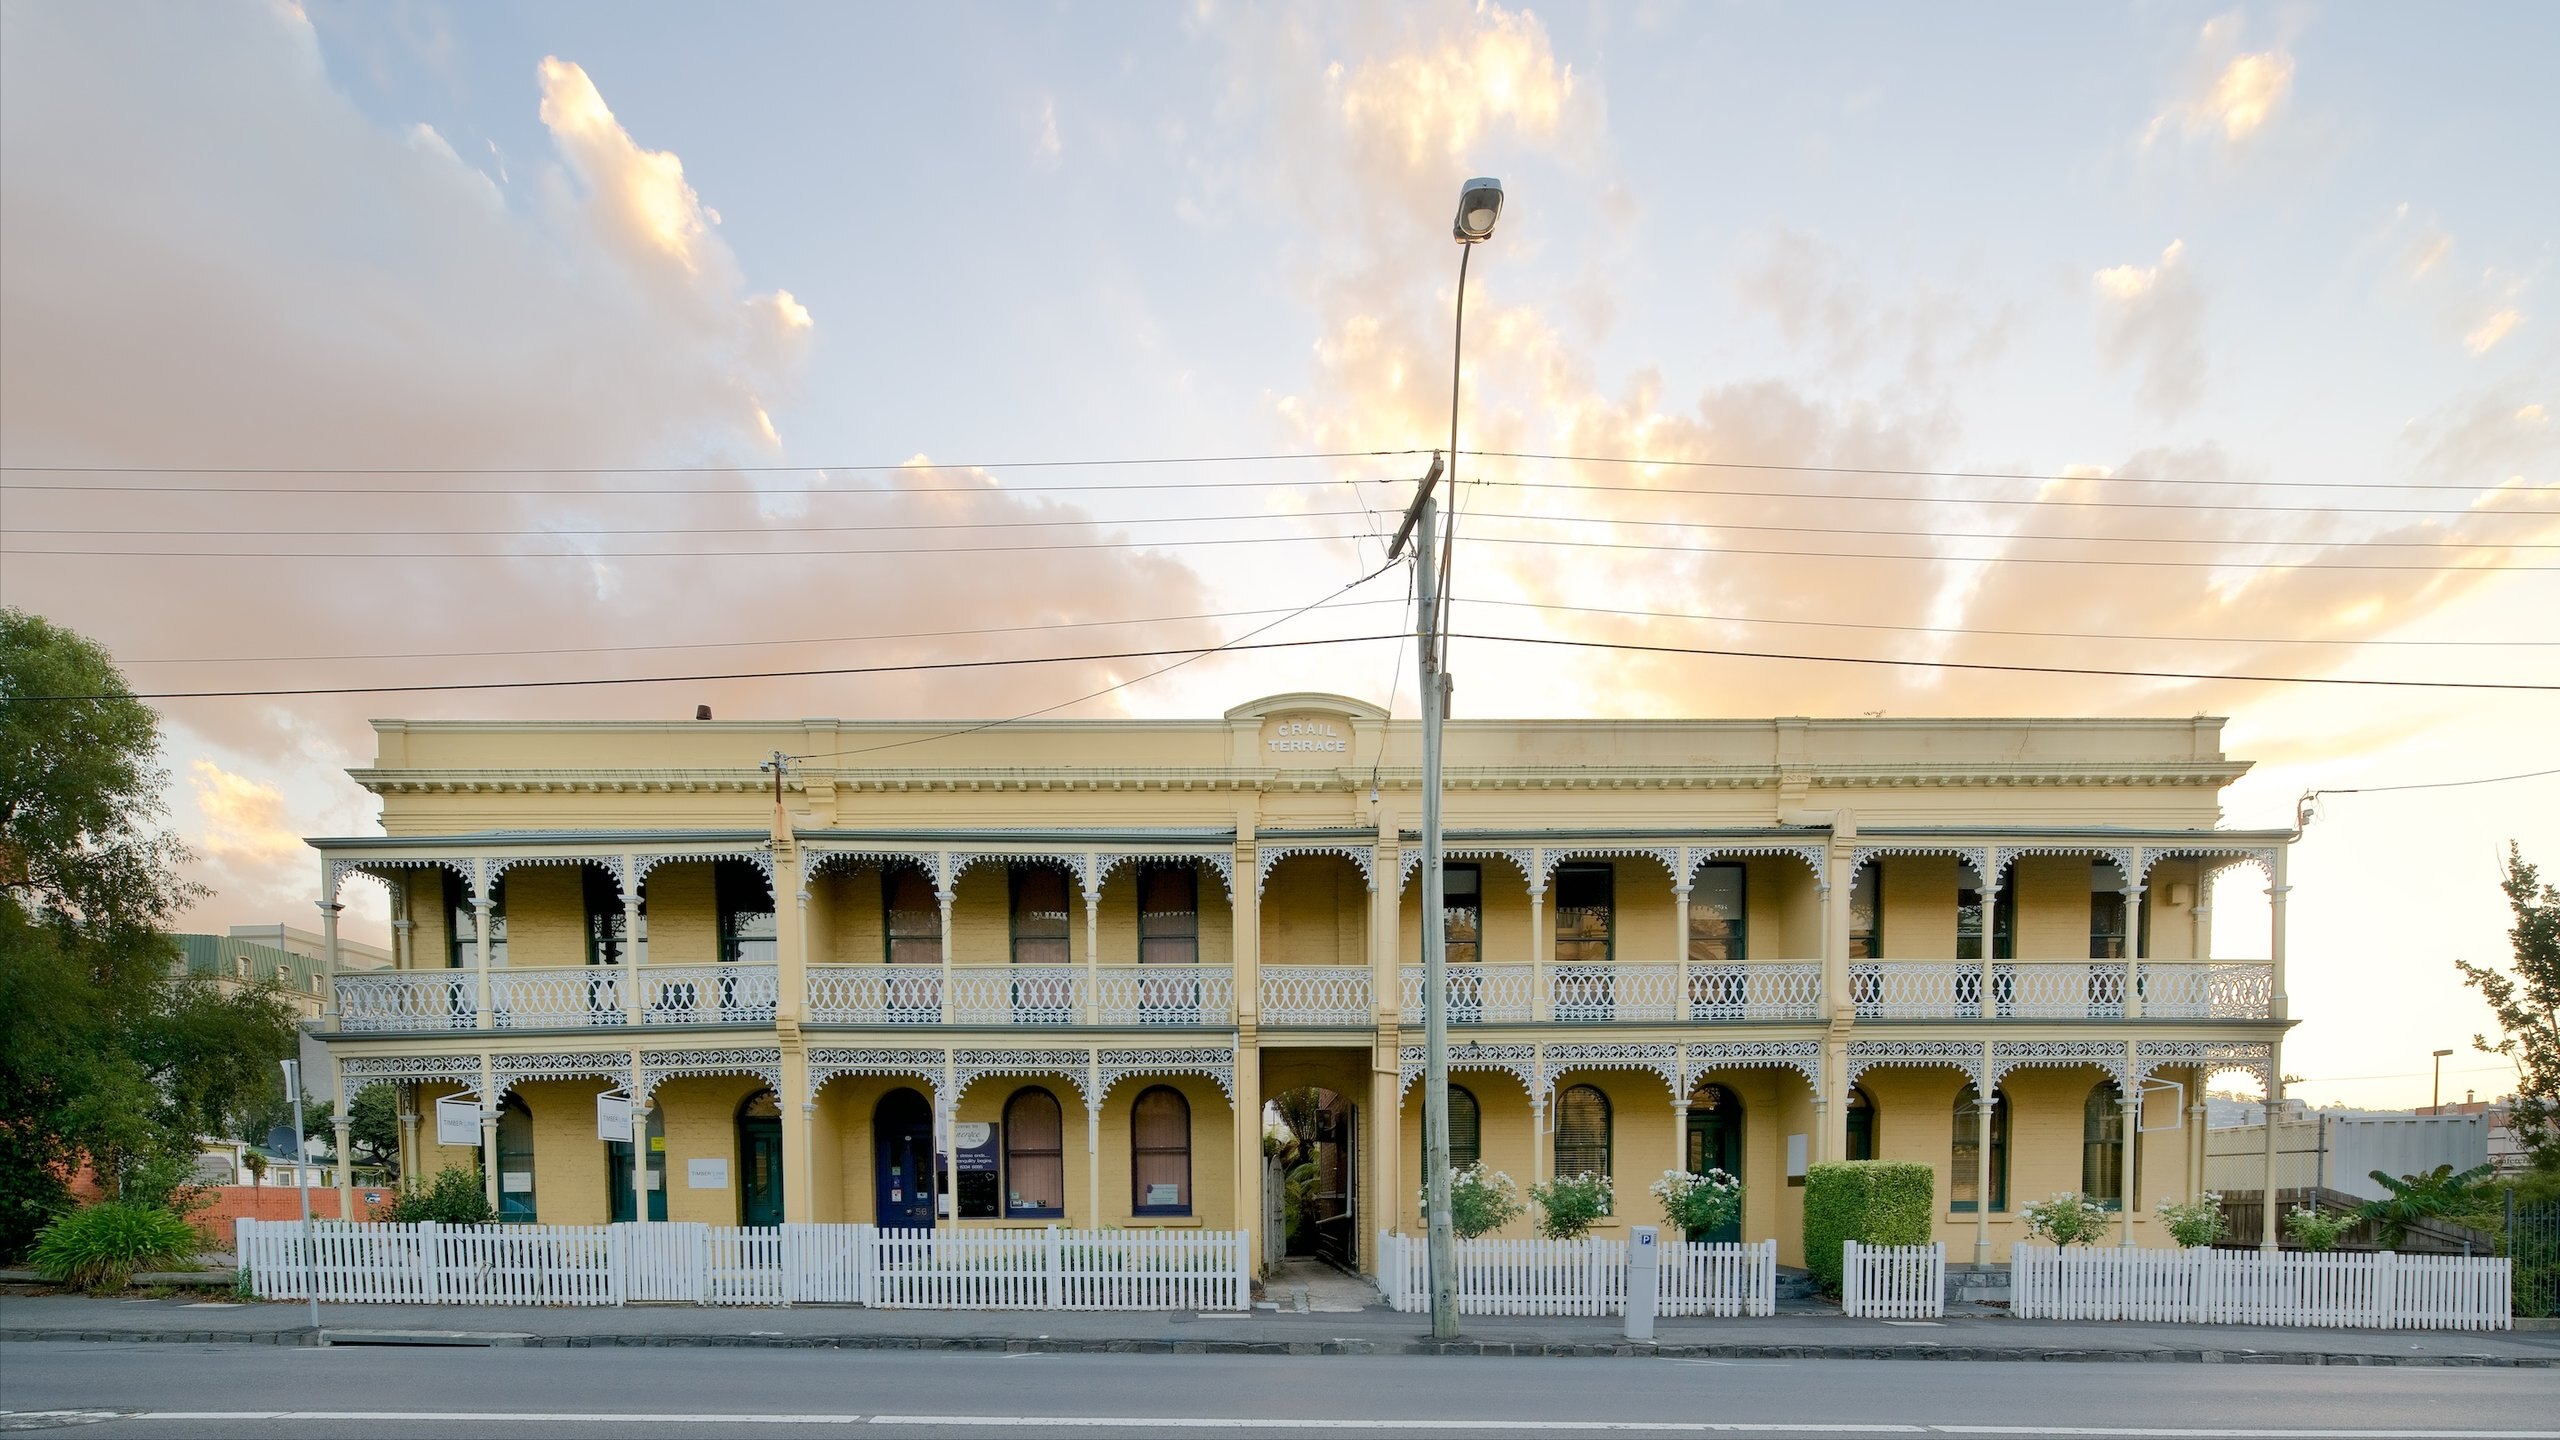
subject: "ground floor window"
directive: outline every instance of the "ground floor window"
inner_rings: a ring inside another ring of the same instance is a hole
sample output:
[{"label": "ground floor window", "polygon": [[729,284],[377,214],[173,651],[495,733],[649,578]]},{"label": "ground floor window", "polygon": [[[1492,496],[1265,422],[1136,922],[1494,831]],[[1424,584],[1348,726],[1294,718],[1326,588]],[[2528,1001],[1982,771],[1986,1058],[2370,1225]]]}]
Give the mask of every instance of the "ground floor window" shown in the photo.
[{"label": "ground floor window", "polygon": [[[1969,1213],[1978,1211],[1985,1112],[1976,1087],[1968,1083],[1958,1092],[1954,1104],[1948,1190],[1951,1211]],[[1988,1113],[1990,1156],[1990,1208],[1994,1213],[2005,1211],[2008,1163],[2009,1105],[2005,1093],[1995,1089]]]},{"label": "ground floor window", "polygon": [[1610,1177],[1612,1160],[1611,1107],[1602,1092],[1592,1085],[1575,1085],[1564,1090],[1558,1098],[1555,1131],[1555,1173],[1559,1178],[1588,1174]]},{"label": "ground floor window", "polygon": [[1860,1087],[1852,1086],[1847,1100],[1846,1137],[1847,1158],[1852,1161],[1867,1161],[1876,1159],[1877,1111],[1871,1096]]},{"label": "ground floor window", "polygon": [[1048,1090],[1034,1087],[1019,1091],[1008,1100],[1001,1115],[1006,1214],[1018,1217],[1064,1217],[1063,1117],[1059,1102]]},{"label": "ground floor window", "polygon": [[2120,1088],[2112,1078],[2094,1085],[2084,1105],[2082,1193],[2088,1198],[2121,1209],[2127,1194],[2124,1171],[2126,1115]]},{"label": "ground floor window", "polygon": [[1132,1114],[1132,1213],[1142,1215],[1189,1215],[1192,1207],[1190,1118],[1188,1104],[1179,1091],[1167,1086],[1155,1086],[1138,1095]]}]

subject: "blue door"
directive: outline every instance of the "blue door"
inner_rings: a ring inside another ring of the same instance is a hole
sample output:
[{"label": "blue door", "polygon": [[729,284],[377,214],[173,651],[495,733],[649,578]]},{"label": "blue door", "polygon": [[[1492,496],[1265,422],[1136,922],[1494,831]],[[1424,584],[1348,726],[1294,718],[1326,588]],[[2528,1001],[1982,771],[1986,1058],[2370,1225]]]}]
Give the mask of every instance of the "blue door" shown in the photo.
[{"label": "blue door", "polygon": [[899,1089],[882,1098],[874,1122],[876,1165],[875,1212],[878,1226],[887,1229],[931,1229],[935,1222],[934,1188],[938,1182],[933,1118],[930,1106],[915,1090]]}]

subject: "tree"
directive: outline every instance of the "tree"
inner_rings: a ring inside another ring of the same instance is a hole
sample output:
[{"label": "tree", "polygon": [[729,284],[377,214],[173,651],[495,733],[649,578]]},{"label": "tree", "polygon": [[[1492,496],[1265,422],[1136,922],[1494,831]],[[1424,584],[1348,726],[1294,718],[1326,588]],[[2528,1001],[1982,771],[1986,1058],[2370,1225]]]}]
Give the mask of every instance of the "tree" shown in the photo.
[{"label": "tree", "polygon": [[[370,1085],[358,1092],[349,1104],[350,1158],[352,1164],[384,1167],[397,1176],[400,1154],[400,1132],[392,1087],[384,1085]],[[334,1141],[335,1114],[327,1107],[306,1108],[305,1138]]]},{"label": "tree", "polygon": [[2376,1222],[2381,1242],[2386,1249],[2398,1249],[2413,1226],[2427,1219],[2461,1220],[2482,1208],[2481,1189],[2495,1173],[2494,1167],[2485,1164],[2457,1173],[2447,1163],[2427,1172],[2394,1178],[2381,1170],[2370,1171],[2370,1177],[2387,1190],[2386,1197],[2369,1202],[2353,1212],[2355,1220]]},{"label": "tree", "polygon": [[2511,842],[2502,888],[2507,896],[2516,922],[2508,934],[2513,948],[2512,974],[2457,959],[2454,963],[2469,985],[2479,990],[2500,1023],[2503,1037],[2494,1045],[2483,1035],[2474,1035],[2475,1048],[2483,1052],[2507,1056],[2519,1070],[2520,1086],[2508,1120],[2509,1130],[2539,1169],[2560,1169],[2560,888],[2540,881],[2537,868],[2521,859],[2520,847]]},{"label": "tree", "polygon": [[166,932],[183,908],[207,893],[176,873],[188,853],[164,825],[158,716],[134,697],[104,651],[92,642],[23,611],[0,607],[0,1016],[0,1251],[0,1257],[21,1253],[49,1217],[69,1204],[69,1183],[85,1164],[113,1194],[155,1203],[186,1177],[199,1133],[220,1133],[264,1095],[267,1068],[295,1044],[291,1012],[272,988],[224,995],[209,983],[174,975],[178,951]]}]

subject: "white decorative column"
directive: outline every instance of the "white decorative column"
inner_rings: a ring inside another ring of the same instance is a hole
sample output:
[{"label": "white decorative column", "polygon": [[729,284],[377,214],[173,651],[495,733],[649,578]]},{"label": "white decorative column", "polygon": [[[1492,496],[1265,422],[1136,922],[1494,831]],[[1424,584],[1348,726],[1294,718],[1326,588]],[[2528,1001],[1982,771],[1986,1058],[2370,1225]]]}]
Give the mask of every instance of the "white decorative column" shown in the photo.
[{"label": "white decorative column", "polygon": [[[2001,877],[1994,861],[1986,860],[1986,867],[1992,872],[1985,876],[1981,895],[1980,978],[1979,1013],[1983,1020],[1997,1019],[1999,1012],[1995,989],[1996,980],[1998,895]],[[1988,1150],[1988,1136],[1986,1131],[1984,1149]]]},{"label": "white decorative column", "polygon": [[334,1031],[337,1027],[339,1008],[337,985],[341,955],[339,932],[339,918],[343,908],[333,892],[317,902],[322,918],[323,942],[323,1028]]},{"label": "white decorative column", "polygon": [[2191,1094],[2186,1113],[2187,1124],[2186,1143],[2188,1176],[2188,1200],[2200,1200],[2207,1190],[2205,1175],[2208,1154],[2207,1133],[2209,1122],[2209,1102],[2205,1091],[2209,1073],[2200,1067],[2190,1072]]},{"label": "white decorative column", "polygon": [[1986,1040],[1982,1043],[1977,1080],[1977,1123],[1976,1226],[1973,1263],[1978,1267],[1989,1266],[1991,1253],[1990,1224],[1994,1194],[1993,1139],[1999,1122],[1997,1088],[1987,1084],[1992,1071],[1992,1041]]},{"label": "white decorative column", "polygon": [[2144,1009],[2140,986],[2140,963],[2147,947],[2142,904],[2146,887],[2140,878],[2130,880],[2123,893],[2126,910],[2127,947],[2124,963],[2123,1013],[2127,1019],[2139,1019]]},{"label": "white decorative column", "polygon": [[2274,853],[2271,885],[2267,892],[2270,908],[2270,956],[2272,971],[2270,1018],[2279,1021],[2289,1018],[2289,1002],[2287,990],[2287,937],[2286,902],[2290,887],[2287,879],[2289,851],[2279,846]]},{"label": "white decorative column", "polygon": [[948,1025],[953,1019],[954,916],[957,876],[952,873],[950,852],[944,851],[937,854],[937,901],[940,915],[939,936],[940,971],[939,996],[939,1019]]},{"label": "white decorative column", "polygon": [[[953,1229],[957,1228],[958,1216],[956,1115],[960,1100],[956,1070],[952,1051],[946,1048],[944,1055],[943,1083],[936,1096],[942,1152],[942,1185],[950,1210],[949,1219]],[[933,1210],[936,1227],[941,1226],[944,1199],[937,1197]]]},{"label": "white decorative column", "polygon": [[339,1218],[344,1222],[358,1218],[352,1205],[351,1140],[351,1124],[342,1087],[333,1120],[333,1137],[335,1185],[339,1201]]},{"label": "white decorative column", "polygon": [[2265,1084],[2262,1219],[2260,1246],[2262,1252],[2273,1253],[2278,1249],[2278,1216],[2277,1187],[2279,1110],[2283,1088],[2280,1040],[2270,1041]]},{"label": "white decorative column", "polygon": [[[2121,1170],[2120,1247],[2129,1249],[2135,1246],[2134,1227],[2139,1211],[2137,1162],[2142,1113],[2141,1094],[2138,1081],[2123,1085],[2119,1101],[2123,1117],[2120,1166]],[[2124,1074],[2129,1078],[2135,1073],[2129,1063],[2134,1042],[2128,1040],[2125,1045],[2129,1061]]]},{"label": "white decorative column", "polygon": [[1105,1228],[1101,1198],[1101,1173],[1099,1161],[1099,1130],[1103,1097],[1089,1092],[1086,1099],[1087,1121],[1087,1203],[1084,1227],[1097,1230]]},{"label": "white decorative column", "polygon": [[1088,851],[1085,857],[1084,875],[1085,941],[1085,1001],[1082,1009],[1086,1025],[1099,1025],[1101,1013],[1101,991],[1099,971],[1099,917],[1102,882],[1098,854]]},{"label": "white decorative column", "polygon": [[650,1219],[649,1181],[651,1156],[648,1148],[648,1125],[653,1093],[644,1094],[640,1088],[643,1083],[640,1051],[635,1047],[629,1054],[632,1137],[632,1185],[634,1221],[644,1223]]},{"label": "white decorative column", "polygon": [[624,867],[627,887],[621,897],[624,924],[623,963],[624,1001],[630,1024],[636,1027],[644,1023],[645,1007],[643,978],[639,968],[643,960],[641,880],[632,857],[626,855]]},{"label": "white decorative column", "polygon": [[[1528,895],[1530,908],[1531,1019],[1541,1023],[1552,1020],[1552,993],[1550,975],[1553,934],[1544,917],[1548,872],[1544,849],[1533,849]],[[1445,923],[1445,918],[1425,915],[1423,924]]]},{"label": "white decorative column", "polygon": [[[485,1050],[480,1056],[480,1096],[481,1154],[485,1198],[494,1219],[500,1204],[500,1178],[498,1166],[497,1141],[500,1102],[496,1098],[492,1057]],[[486,927],[482,930],[483,979],[485,988],[486,968]],[[482,991],[484,1024],[486,1015],[486,988]]]},{"label": "white decorative column", "polygon": [[400,1130],[400,1148],[399,1188],[405,1193],[415,1191],[422,1162],[419,1127],[420,1115],[417,1106],[415,1085],[402,1082],[395,1090]]},{"label": "white decorative column", "polygon": [[1547,1119],[1549,1101],[1546,1093],[1532,1092],[1530,1099],[1532,1118],[1532,1161],[1530,1169],[1530,1185],[1547,1183],[1550,1178],[1549,1172],[1551,1147],[1548,1142]]},{"label": "white decorative column", "polygon": [[476,1026],[483,1031],[493,1028],[493,1014],[490,972],[492,940],[491,928],[495,910],[494,902],[486,893],[475,899],[475,912],[477,916],[475,951],[476,981]]},{"label": "white decorative column", "polygon": [[[1675,920],[1674,948],[1675,982],[1672,1018],[1675,1023],[1687,1023],[1691,1017],[1689,968],[1690,962],[1692,883],[1686,846],[1680,852],[1681,870],[1676,874],[1673,888]],[[1685,1096],[1679,1102],[1685,1110]]]}]

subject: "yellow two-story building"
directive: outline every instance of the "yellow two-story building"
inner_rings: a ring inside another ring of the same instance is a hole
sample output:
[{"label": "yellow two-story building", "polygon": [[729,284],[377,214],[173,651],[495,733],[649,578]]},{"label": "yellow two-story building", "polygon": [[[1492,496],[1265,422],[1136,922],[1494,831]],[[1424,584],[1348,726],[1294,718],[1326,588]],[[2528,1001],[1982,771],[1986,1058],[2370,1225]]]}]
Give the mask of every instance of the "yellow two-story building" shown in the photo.
[{"label": "yellow two-story building", "polygon": [[[872,722],[378,722],[378,759],[354,778],[382,799],[384,837],[318,839],[328,908],[352,881],[389,889],[397,968],[335,974],[325,1023],[345,1087],[400,1086],[408,1177],[476,1162],[502,1216],[562,1224],[646,1216],[721,1223],[1244,1228],[1267,1246],[1266,1101],[1309,1088],[1320,1108],[1319,1174],[1302,1239],[1366,1268],[1379,1230],[1419,1230],[1423,926],[1448,935],[1453,1157],[1535,1180],[1590,1171],[1613,1177],[1616,1230],[1661,1219],[1646,1187],[1667,1169],[1723,1167],[1747,1187],[1739,1230],[1797,1260],[1805,1167],[1835,1157],[1917,1160],[1937,1170],[1940,1228],[1954,1258],[2004,1259],[2027,1201],[2074,1189],[2120,1204],[2149,1244],[2156,1201],[2200,1187],[2205,1083],[2217,1072],[2281,1073],[2286,833],[2218,830],[2220,789],[2241,774],[2212,719],[1457,721],[1446,730],[1447,887],[1441,916],[1420,913],[1418,727],[1356,700],[1300,693],[1196,721]],[[2264,951],[2236,961],[2212,955],[2209,899],[2235,867],[2263,878],[2273,919]],[[436,1101],[461,1097],[479,1134],[438,1134]]]}]

